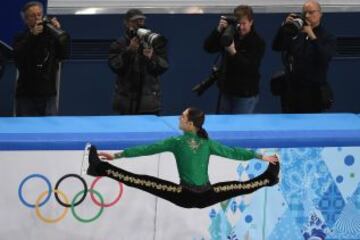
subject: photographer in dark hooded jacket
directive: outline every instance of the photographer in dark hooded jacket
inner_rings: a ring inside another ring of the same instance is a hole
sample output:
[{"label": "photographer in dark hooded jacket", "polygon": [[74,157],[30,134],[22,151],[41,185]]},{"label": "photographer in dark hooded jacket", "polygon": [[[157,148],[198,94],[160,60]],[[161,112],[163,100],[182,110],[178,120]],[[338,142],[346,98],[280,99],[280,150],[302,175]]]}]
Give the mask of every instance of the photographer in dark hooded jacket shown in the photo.
[{"label": "photographer in dark hooded jacket", "polygon": [[161,109],[160,82],[160,75],[164,73],[168,68],[168,64],[166,44],[159,46],[150,46],[144,43],[137,33],[137,29],[146,29],[145,24],[145,16],[139,9],[129,9],[125,15],[124,19],[125,31],[125,35],[111,44],[108,59],[108,63],[112,71],[117,75],[113,103],[113,109],[115,113],[123,115],[136,114],[159,114]]}]

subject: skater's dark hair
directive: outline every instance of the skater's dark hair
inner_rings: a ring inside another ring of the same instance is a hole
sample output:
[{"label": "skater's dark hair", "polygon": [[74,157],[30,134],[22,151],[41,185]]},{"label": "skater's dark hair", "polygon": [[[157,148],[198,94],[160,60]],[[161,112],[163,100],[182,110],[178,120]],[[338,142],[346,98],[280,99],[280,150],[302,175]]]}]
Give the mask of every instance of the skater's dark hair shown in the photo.
[{"label": "skater's dark hair", "polygon": [[209,139],[207,131],[203,128],[203,125],[205,120],[205,116],[204,112],[194,107],[189,107],[188,110],[188,117],[187,115],[188,121],[194,122],[193,123],[194,125],[197,129],[197,134],[200,138]]}]

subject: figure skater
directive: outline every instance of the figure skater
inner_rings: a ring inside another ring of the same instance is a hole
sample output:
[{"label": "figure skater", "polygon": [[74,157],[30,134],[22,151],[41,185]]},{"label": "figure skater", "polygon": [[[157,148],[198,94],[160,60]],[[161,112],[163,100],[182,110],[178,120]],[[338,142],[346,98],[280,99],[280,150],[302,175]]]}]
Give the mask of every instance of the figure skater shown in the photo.
[{"label": "figure skater", "polygon": [[[196,108],[190,107],[185,110],[180,117],[179,122],[179,128],[183,131],[183,135],[169,138],[157,143],[148,145],[129,148],[121,152],[113,154],[105,152],[101,152],[97,153],[95,146],[91,146],[89,150],[89,166],[87,170],[87,174],[93,176],[106,176],[123,183],[128,186],[137,188],[169,201],[179,206],[186,208],[203,208],[239,195],[248,194],[253,192],[263,187],[272,186],[278,183],[279,165],[279,161],[277,155],[265,156],[252,151],[241,148],[233,148],[223,145],[218,142],[209,139],[206,130],[202,127],[205,119],[205,114]],[[126,158],[153,155],[163,152],[171,152],[174,154],[180,179],[180,184],[175,183],[147,175],[141,175],[132,173],[112,165],[106,161],[102,161],[99,156],[105,160],[112,160],[120,158]],[[232,159],[245,161],[256,158],[269,162],[268,166],[265,172],[250,180],[246,181],[233,181],[221,182],[213,184],[209,183],[208,169],[210,154]]]}]

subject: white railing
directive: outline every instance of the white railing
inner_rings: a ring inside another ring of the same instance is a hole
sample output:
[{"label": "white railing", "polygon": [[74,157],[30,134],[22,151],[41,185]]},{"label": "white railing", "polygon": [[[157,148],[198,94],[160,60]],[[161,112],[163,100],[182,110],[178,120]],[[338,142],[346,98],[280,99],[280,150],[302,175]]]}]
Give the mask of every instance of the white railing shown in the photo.
[{"label": "white railing", "polygon": [[[51,14],[105,14],[124,13],[130,8],[140,8],[146,13],[181,13],[194,14],[231,12],[234,7],[240,4],[245,4],[250,5],[254,8],[256,12],[282,12],[299,11],[305,0],[278,0],[274,1],[264,0],[244,0],[240,2],[237,0],[195,0],[138,0],[90,0],[48,0],[48,12]],[[320,1],[324,12],[349,12],[360,11],[360,1],[356,0],[330,0],[326,1]]]}]

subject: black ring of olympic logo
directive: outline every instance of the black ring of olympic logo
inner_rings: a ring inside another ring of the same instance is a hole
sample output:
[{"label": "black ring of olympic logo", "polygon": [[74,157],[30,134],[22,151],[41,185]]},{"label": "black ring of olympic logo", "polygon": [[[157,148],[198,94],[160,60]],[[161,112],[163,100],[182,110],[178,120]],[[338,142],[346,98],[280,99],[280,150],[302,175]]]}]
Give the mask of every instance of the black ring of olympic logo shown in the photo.
[{"label": "black ring of olympic logo", "polygon": [[70,208],[72,206],[71,204],[67,204],[60,200],[59,196],[58,195],[58,191],[57,191],[61,182],[68,178],[72,177],[76,178],[80,180],[84,187],[83,193],[82,197],[78,201],[73,204],[73,206],[77,206],[82,203],[85,199],[88,191],[88,187],[87,184],[83,178],[76,174],[66,174],[57,181],[55,185],[55,192],[54,190],[55,197],[58,203],[64,207]]}]

